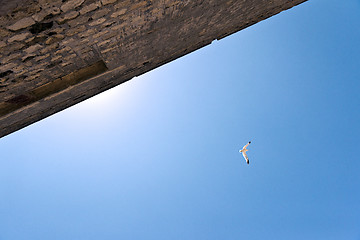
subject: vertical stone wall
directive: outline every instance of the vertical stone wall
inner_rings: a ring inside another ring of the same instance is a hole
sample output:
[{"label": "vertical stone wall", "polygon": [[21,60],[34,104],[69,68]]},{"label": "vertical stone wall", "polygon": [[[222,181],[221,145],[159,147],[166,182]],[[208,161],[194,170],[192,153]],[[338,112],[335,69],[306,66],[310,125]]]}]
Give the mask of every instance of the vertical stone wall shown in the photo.
[{"label": "vertical stone wall", "polygon": [[194,0],[24,0],[4,1],[0,11],[0,137],[94,95],[100,92],[208,44],[215,39],[221,38],[307,0]]}]

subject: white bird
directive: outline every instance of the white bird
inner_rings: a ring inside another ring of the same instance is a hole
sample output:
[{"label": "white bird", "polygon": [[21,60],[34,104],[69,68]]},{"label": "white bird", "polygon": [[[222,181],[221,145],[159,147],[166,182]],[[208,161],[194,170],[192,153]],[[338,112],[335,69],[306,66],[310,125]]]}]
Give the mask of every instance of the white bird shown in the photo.
[{"label": "white bird", "polygon": [[248,151],[247,147],[248,147],[251,142],[250,140],[240,151],[239,149],[240,154],[241,152],[242,154],[245,159],[247,163],[248,165],[249,163],[249,159],[246,153],[246,151]]}]

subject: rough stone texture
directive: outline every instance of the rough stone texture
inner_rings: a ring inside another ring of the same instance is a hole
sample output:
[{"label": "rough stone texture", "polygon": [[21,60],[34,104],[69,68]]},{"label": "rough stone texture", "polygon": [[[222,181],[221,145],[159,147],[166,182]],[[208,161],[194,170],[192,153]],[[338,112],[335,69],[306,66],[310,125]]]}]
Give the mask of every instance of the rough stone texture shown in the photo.
[{"label": "rough stone texture", "polygon": [[30,33],[26,32],[27,33],[22,33],[14,36],[8,39],[9,44],[10,43],[16,41],[22,41],[26,39],[28,35],[29,37]]},{"label": "rough stone texture", "polygon": [[114,3],[118,0],[101,0],[102,5],[106,5],[109,4]]},{"label": "rough stone texture", "polygon": [[4,41],[0,41],[0,48],[2,48],[6,46],[6,43]]},{"label": "rough stone texture", "polygon": [[35,22],[32,17],[26,17],[28,18],[24,18],[11,25],[7,27],[9,30],[16,31],[30,26],[36,23]]},{"label": "rough stone texture", "polygon": [[68,0],[68,1],[64,3],[61,7],[61,11],[66,12],[70,10],[75,9],[77,7],[78,7],[83,4],[85,0]]},{"label": "rough stone texture", "polygon": [[67,13],[64,15],[60,17],[56,20],[58,24],[62,24],[69,20],[76,18],[79,14],[80,13],[76,11],[72,11],[68,13]]},{"label": "rough stone texture", "polygon": [[210,0],[206,1],[180,0],[66,0],[3,0],[0,9],[0,137],[1,137],[66,108],[103,91],[204,46],[216,39],[220,39],[307,0]]},{"label": "rough stone texture", "polygon": [[40,12],[36,14],[35,14],[31,17],[37,22],[39,22],[50,16],[54,16],[60,14],[61,11],[60,10],[58,7],[53,6],[49,8],[46,8]]},{"label": "rough stone texture", "polygon": [[83,7],[80,11],[80,14],[85,14],[94,10],[100,7],[101,7],[101,3],[99,2],[95,2],[97,3],[93,3]]},{"label": "rough stone texture", "polygon": [[41,48],[42,46],[40,44],[37,44],[33,45],[29,47],[26,49],[24,49],[24,52],[28,53],[26,54],[32,53]]}]

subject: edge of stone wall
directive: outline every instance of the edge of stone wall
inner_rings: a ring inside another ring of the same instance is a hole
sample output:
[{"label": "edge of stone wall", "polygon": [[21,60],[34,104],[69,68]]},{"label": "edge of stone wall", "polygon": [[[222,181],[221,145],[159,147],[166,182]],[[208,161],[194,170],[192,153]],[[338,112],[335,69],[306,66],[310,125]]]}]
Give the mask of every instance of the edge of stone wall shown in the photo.
[{"label": "edge of stone wall", "polygon": [[257,20],[248,24],[240,26],[232,26],[228,29],[223,29],[222,33],[212,38],[192,46],[181,53],[175,54],[161,62],[157,63],[152,63],[127,71],[124,75],[124,69],[121,67],[113,69],[72,86],[44,98],[7,114],[0,118],[0,138],[29,125],[54,114],[104,91],[116,86],[144,73],[203,47],[209,44],[214,40],[219,40],[254,24],[295,6],[307,1],[308,0],[298,0],[295,4],[293,3],[284,4],[281,9],[274,9],[274,11],[269,11],[267,15],[260,15]]}]

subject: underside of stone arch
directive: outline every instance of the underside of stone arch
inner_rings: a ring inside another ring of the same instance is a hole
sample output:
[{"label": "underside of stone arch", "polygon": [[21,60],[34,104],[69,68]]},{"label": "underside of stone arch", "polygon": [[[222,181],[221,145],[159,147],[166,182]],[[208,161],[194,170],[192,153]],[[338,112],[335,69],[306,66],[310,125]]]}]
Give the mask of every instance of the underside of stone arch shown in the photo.
[{"label": "underside of stone arch", "polygon": [[200,1],[186,0],[46,0],[0,0],[0,137],[15,131],[137,76],[211,43],[214,39],[220,39],[303,2],[307,0],[217,0]]}]

